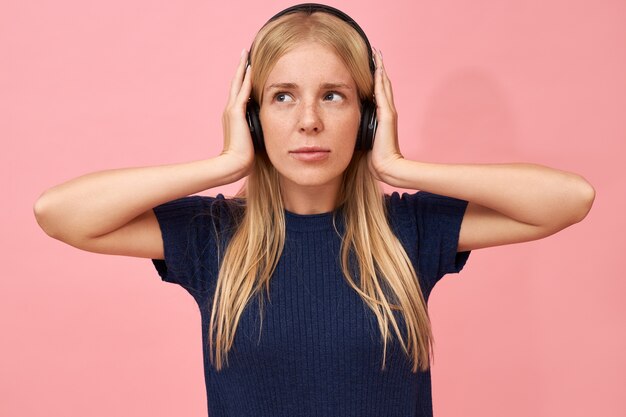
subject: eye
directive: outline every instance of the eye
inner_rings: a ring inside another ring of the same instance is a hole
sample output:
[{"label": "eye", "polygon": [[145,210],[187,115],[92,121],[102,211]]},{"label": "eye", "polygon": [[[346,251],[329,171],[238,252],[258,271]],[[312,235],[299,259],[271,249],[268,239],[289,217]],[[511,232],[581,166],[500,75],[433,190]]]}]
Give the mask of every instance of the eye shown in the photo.
[{"label": "eye", "polygon": [[325,99],[332,101],[338,101],[342,99],[343,99],[343,95],[337,92],[330,92],[326,94],[324,98]]},{"label": "eye", "polygon": [[279,102],[288,102],[291,100],[292,102],[292,98],[287,93],[283,93],[279,92],[280,93],[275,94],[274,99]]}]

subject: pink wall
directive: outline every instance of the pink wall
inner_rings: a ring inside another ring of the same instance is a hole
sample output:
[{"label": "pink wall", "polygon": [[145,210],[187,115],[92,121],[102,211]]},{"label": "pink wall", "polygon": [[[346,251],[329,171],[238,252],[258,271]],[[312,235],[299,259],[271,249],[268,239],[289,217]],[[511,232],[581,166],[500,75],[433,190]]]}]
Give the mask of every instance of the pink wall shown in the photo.
[{"label": "pink wall", "polygon": [[[375,47],[383,50],[399,113],[401,149],[407,158],[435,162],[533,162],[580,173],[596,187],[596,204],[585,221],[545,240],[475,251],[462,274],[444,277],[431,296],[430,307],[436,342],[436,359],[432,371],[435,416],[527,416],[625,416],[625,282],[618,268],[623,253],[626,200],[623,186],[626,130],[626,2],[616,0],[582,1],[404,1],[388,8],[389,2],[347,0],[330,3],[357,19]],[[85,173],[112,168],[176,163],[214,156],[222,150],[221,116],[239,54],[265,20],[291,2],[228,1],[218,8],[208,1],[57,1],[3,2],[0,13],[0,136],[3,146],[0,181],[11,202],[2,215],[2,267],[0,314],[0,416],[204,416],[206,411],[201,351],[200,318],[192,298],[181,288],[161,282],[149,260],[84,252],[49,238],[37,226],[31,210],[36,199],[44,189]],[[241,183],[207,192],[234,193]]]}]

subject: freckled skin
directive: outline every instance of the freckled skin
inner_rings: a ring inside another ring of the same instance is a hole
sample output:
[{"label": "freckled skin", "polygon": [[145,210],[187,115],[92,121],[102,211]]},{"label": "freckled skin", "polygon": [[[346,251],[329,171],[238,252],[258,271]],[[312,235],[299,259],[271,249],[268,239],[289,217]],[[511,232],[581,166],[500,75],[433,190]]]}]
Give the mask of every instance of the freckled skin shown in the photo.
[{"label": "freckled skin", "polygon": [[[260,114],[268,157],[279,173],[285,206],[288,210],[304,214],[331,211],[334,207],[342,176],[352,157],[356,141],[356,134],[359,127],[360,111],[357,87],[348,70],[334,50],[315,42],[305,42],[297,46],[279,59],[270,73],[265,85]],[[318,146],[331,150],[327,158],[321,161],[305,162],[294,159],[289,152],[303,146]],[[268,85],[290,83],[295,86],[281,86],[267,90]],[[322,86],[329,83],[347,85],[343,87]]]}]

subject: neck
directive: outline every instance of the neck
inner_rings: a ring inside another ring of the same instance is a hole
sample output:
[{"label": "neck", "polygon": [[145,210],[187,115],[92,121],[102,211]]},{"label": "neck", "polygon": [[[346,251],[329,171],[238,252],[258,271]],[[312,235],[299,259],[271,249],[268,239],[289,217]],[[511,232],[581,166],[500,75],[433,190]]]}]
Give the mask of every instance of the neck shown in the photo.
[{"label": "neck", "polygon": [[307,186],[299,185],[292,183],[287,180],[281,180],[281,192],[285,209],[293,213],[305,215],[331,212],[336,208],[337,204],[340,181],[336,181],[332,183],[321,185]]}]

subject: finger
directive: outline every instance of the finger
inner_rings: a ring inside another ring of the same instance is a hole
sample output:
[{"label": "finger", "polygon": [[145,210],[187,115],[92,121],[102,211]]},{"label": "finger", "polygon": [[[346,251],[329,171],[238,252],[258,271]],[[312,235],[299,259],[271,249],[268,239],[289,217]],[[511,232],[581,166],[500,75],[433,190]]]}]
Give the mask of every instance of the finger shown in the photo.
[{"label": "finger", "polygon": [[242,86],[243,78],[245,74],[246,65],[247,61],[247,51],[244,49],[241,54],[240,59],[235,75],[231,81],[231,84],[229,96],[229,104],[232,104],[235,100]]},{"label": "finger", "polygon": [[375,73],[375,99],[378,107],[380,111],[385,112],[389,107],[389,102],[388,95],[385,89],[383,78],[383,69],[382,69],[380,56],[376,52],[375,59],[377,66]]},{"label": "finger", "polygon": [[243,82],[236,98],[236,103],[238,107],[245,108],[249,98],[251,96],[252,86],[252,76],[251,67],[248,65],[246,65]]},{"label": "finger", "polygon": [[373,53],[372,54],[375,65],[376,71],[382,65],[381,58],[378,51],[374,48],[372,48]]},{"label": "finger", "polygon": [[395,112],[395,107],[392,86],[387,74],[382,57],[382,54],[379,50],[379,57],[381,65],[381,69],[382,81],[390,106]]},{"label": "finger", "polygon": [[381,73],[382,71],[382,77],[384,89],[388,98],[389,103],[391,108],[395,110],[395,106],[392,87],[389,78],[388,78],[385,70],[383,66]]}]

